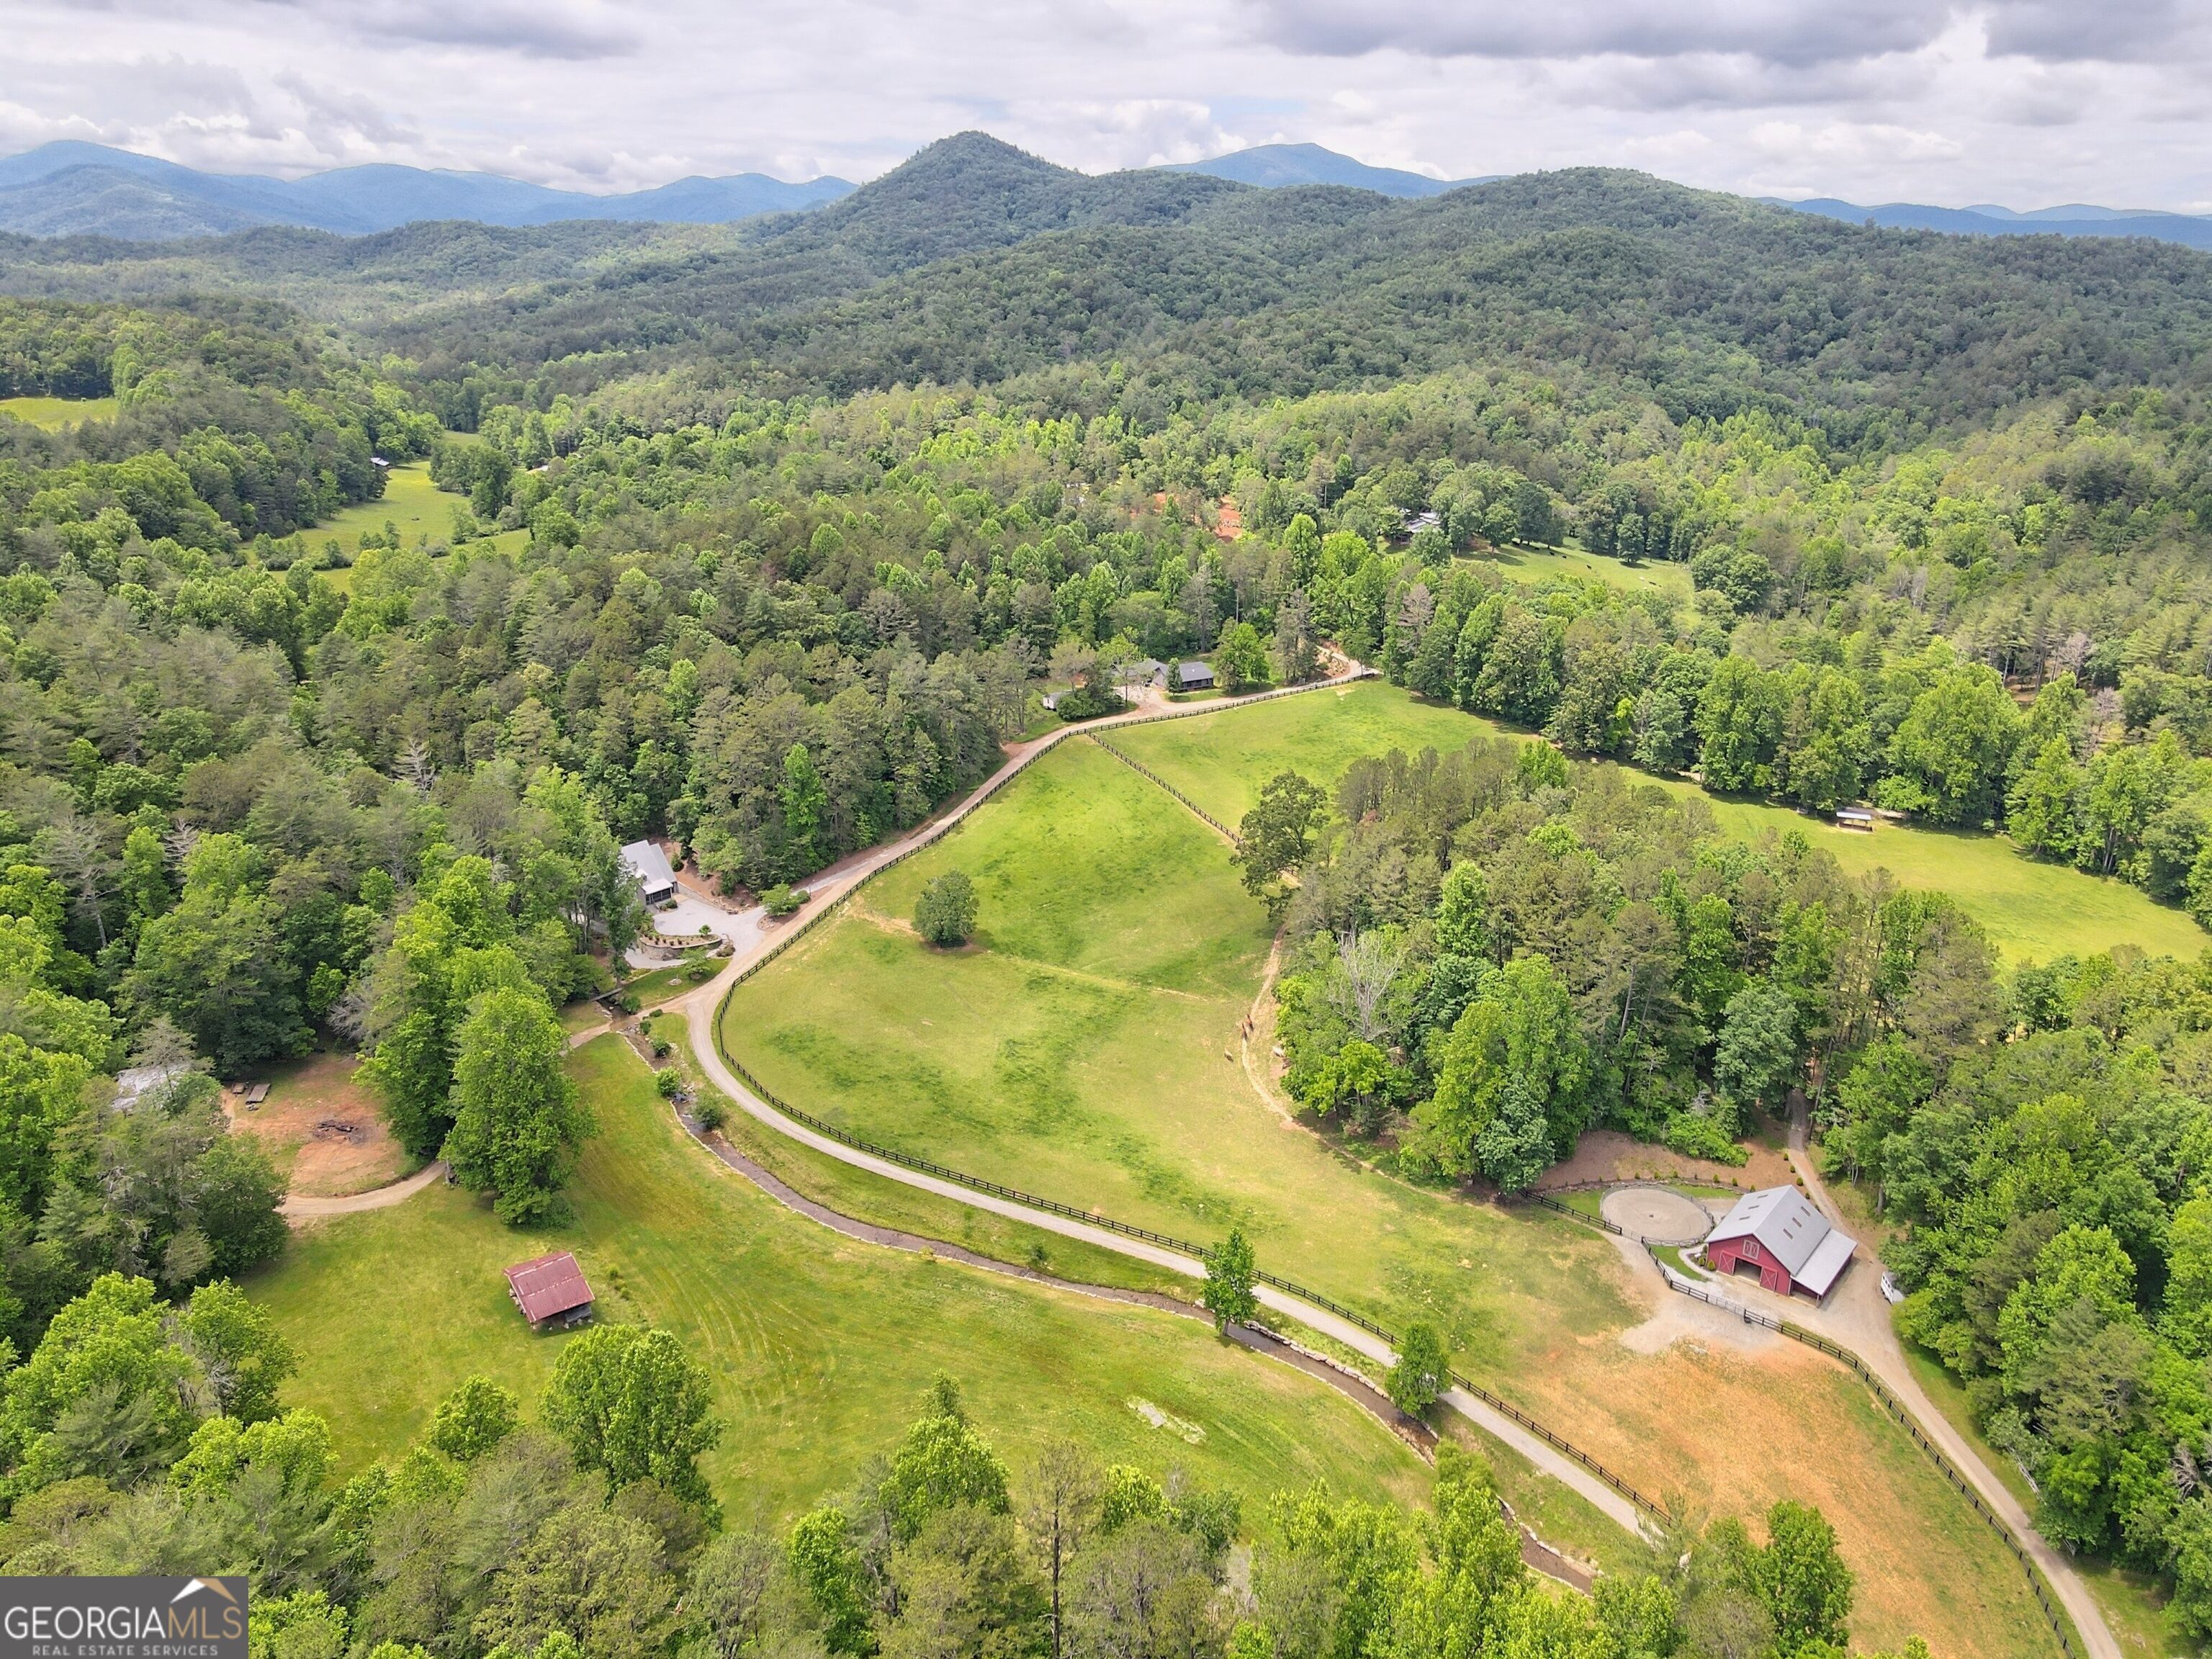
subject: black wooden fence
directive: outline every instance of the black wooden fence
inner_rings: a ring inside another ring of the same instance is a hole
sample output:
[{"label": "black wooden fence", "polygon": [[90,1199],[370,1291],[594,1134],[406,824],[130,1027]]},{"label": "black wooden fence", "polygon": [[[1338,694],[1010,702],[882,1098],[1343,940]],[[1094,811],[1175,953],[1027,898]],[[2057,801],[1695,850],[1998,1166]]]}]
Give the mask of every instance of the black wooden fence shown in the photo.
[{"label": "black wooden fence", "polygon": [[1193,801],[1179,789],[1147,767],[1096,733],[1086,733],[1097,746],[1165,792],[1194,815],[1222,836],[1233,841],[1236,835]]}]

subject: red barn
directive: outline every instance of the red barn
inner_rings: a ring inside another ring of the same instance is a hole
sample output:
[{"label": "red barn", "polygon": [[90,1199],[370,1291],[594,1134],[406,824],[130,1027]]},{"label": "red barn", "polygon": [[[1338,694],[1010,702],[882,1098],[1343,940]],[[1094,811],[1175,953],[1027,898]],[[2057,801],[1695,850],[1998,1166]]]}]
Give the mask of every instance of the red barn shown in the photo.
[{"label": "red barn", "polygon": [[1795,1188],[1774,1188],[1749,1194],[1741,1198],[1705,1241],[1706,1261],[1718,1273],[1733,1274],[1748,1268],[1765,1288],[1780,1295],[1804,1295],[1817,1303],[1824,1301],[1855,1252],[1855,1241],[1834,1229]]},{"label": "red barn", "polygon": [[590,1319],[594,1297],[574,1255],[562,1250],[505,1268],[513,1299],[534,1328],[544,1330],[557,1323],[565,1328]]}]

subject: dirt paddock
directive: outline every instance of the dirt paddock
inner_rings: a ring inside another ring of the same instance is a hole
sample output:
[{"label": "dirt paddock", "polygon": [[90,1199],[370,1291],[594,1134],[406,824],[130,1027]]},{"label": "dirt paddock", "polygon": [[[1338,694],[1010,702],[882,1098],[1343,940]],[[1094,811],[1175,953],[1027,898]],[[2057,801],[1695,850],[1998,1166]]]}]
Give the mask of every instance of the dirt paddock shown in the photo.
[{"label": "dirt paddock", "polygon": [[1685,1245],[1699,1242],[1711,1227],[1712,1218],[1703,1206],[1684,1194],[1662,1187],[1633,1186],[1617,1188],[1606,1194],[1600,1207],[1605,1218],[1639,1239],[1662,1245]]},{"label": "dirt paddock", "polygon": [[388,1132],[374,1097],[351,1079],[356,1062],[343,1055],[319,1054],[255,1074],[272,1086],[258,1108],[247,1108],[241,1095],[226,1089],[222,1103],[234,1131],[259,1136],[278,1167],[289,1173],[291,1193],[305,1196],[345,1196],[380,1187],[406,1174],[414,1163]]}]

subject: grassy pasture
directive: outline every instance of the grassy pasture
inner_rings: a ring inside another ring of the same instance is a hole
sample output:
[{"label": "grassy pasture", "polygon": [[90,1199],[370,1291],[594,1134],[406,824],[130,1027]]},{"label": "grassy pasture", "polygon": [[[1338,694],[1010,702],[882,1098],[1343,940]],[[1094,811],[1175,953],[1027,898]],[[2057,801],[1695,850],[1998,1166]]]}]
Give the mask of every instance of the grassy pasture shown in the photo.
[{"label": "grassy pasture", "polygon": [[1493,566],[1510,580],[1532,583],[1553,576],[1564,576],[1580,580],[1596,580],[1622,592],[1649,591],[1661,592],[1683,605],[1693,599],[1693,584],[1687,565],[1662,562],[1649,562],[1633,566],[1614,558],[1569,548],[1541,549],[1514,546],[1471,558],[1468,562]]},{"label": "grassy pasture", "polygon": [[[859,901],[738,988],[723,1010],[725,1042],[770,1088],[868,1135],[972,1171],[1204,1243],[1245,1225],[1266,1262],[1383,1317],[1430,1311],[1483,1346],[1567,1297],[1577,1325],[1603,1329],[1629,1315],[1602,1241],[1358,1172],[1255,1096],[1232,1056],[1267,947],[1264,911],[1237,886],[1221,842],[1158,789],[1091,745],[1078,741],[1039,763],[945,840],[864,889]],[[950,867],[969,872],[979,891],[979,934],[969,948],[938,952],[921,945],[904,919],[922,882]],[[1571,1264],[1580,1266],[1569,1294],[1553,1281]]]},{"label": "grassy pasture", "polygon": [[[1324,1385],[1222,1343],[1195,1322],[988,1278],[972,1270],[843,1239],[775,1204],[681,1137],[632,1050],[611,1037],[579,1050],[570,1064],[601,1124],[573,1189],[577,1213],[568,1227],[519,1234],[459,1191],[438,1184],[399,1206],[319,1223],[249,1287],[274,1313],[302,1359],[287,1399],[326,1415],[348,1468],[395,1455],[423,1429],[435,1401],[471,1371],[483,1371],[534,1401],[565,1339],[527,1333],[508,1300],[501,1267],[552,1248],[575,1249],[611,1316],[669,1328],[710,1368],[726,1432],[705,1468],[733,1521],[785,1518],[849,1480],[863,1458],[896,1437],[934,1372],[957,1376],[999,1448],[1018,1464],[1052,1434],[1079,1434],[1110,1458],[1235,1486],[1252,1503],[1277,1488],[1325,1479],[1338,1491],[1411,1502],[1426,1492],[1426,1471],[1396,1437]],[[1149,1424],[1136,1401],[1205,1430],[1194,1444]]]},{"label": "grassy pasture", "polygon": [[[2151,953],[2194,958],[2212,939],[2184,912],[2154,903],[2137,888],[2024,857],[2003,837],[1884,823],[1875,834],[1846,830],[1785,808],[1711,796],[1685,780],[1653,780],[1680,796],[1698,795],[1711,806],[1720,829],[1742,836],[1798,830],[1855,875],[1885,867],[1904,885],[1948,890],[1984,926],[2007,961],[2046,960],[2068,951],[2087,954],[2130,942]],[[1492,720],[1421,701],[1381,682],[1365,681],[1350,688],[1278,699],[1218,717],[1158,723],[1114,735],[1110,740],[1159,773],[1222,822],[1235,826],[1269,777],[1289,768],[1331,787],[1351,760],[1390,749],[1455,748],[1478,733],[1526,737]]]},{"label": "grassy pasture", "polygon": [[100,422],[114,419],[119,406],[117,398],[72,398],[38,396],[0,398],[0,412],[45,430],[52,431],[88,422]]},{"label": "grassy pasture", "polygon": [[[301,534],[302,542],[312,551],[319,552],[327,541],[336,540],[349,556],[357,556],[363,533],[381,534],[388,523],[398,530],[403,546],[414,547],[418,538],[426,536],[434,545],[450,542],[454,507],[466,505],[466,497],[439,490],[431,481],[427,460],[395,465],[387,471],[385,494],[376,501],[350,506]],[[517,530],[470,542],[470,549],[517,552],[527,540],[527,532]],[[343,568],[322,573],[343,591],[350,585],[350,569]]]},{"label": "grassy pasture", "polygon": [[[1261,1262],[1392,1323],[1425,1314],[1449,1332],[1462,1367],[1591,1449],[1643,1487],[1718,1513],[1759,1510],[1784,1494],[1814,1498],[1829,1512],[1866,1587],[1857,1632],[1869,1646],[1921,1630],[1947,1652],[2042,1654],[2049,1645],[2011,1559],[1854,1382],[1815,1356],[1782,1342],[1753,1354],[1623,1342],[1654,1315],[1610,1241],[1565,1221],[1466,1202],[1360,1170],[1262,1102],[1230,1057],[1258,981],[1265,922],[1236,883],[1220,842],[1161,792],[1079,740],[1041,762],[944,841],[900,866],[736,991],[724,1011],[726,1043],[776,1093],[870,1138],[1045,1195],[1202,1242],[1239,1223],[1252,1234]],[[922,881],[957,866],[979,888],[979,939],[956,952],[926,950],[903,920]],[[1249,715],[1186,724],[1219,731]]]}]

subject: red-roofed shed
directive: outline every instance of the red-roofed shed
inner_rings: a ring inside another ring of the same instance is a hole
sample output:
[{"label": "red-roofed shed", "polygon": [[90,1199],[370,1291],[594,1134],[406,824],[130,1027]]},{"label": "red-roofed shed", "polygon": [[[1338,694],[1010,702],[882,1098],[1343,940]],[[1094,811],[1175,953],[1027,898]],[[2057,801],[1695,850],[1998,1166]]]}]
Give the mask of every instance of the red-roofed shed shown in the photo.
[{"label": "red-roofed shed", "polygon": [[533,1327],[542,1329],[556,1322],[566,1328],[590,1318],[594,1297],[573,1254],[561,1250],[504,1269],[514,1301]]}]

